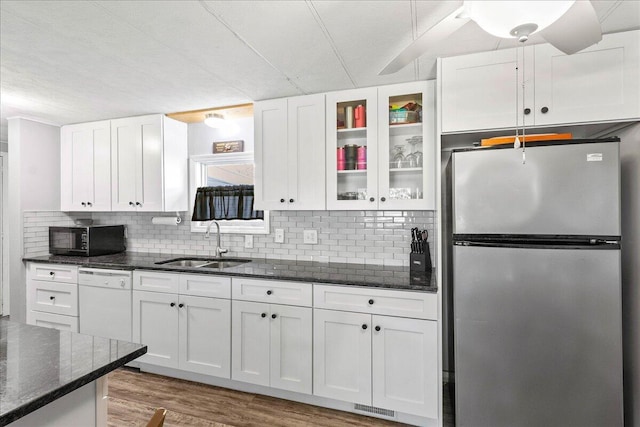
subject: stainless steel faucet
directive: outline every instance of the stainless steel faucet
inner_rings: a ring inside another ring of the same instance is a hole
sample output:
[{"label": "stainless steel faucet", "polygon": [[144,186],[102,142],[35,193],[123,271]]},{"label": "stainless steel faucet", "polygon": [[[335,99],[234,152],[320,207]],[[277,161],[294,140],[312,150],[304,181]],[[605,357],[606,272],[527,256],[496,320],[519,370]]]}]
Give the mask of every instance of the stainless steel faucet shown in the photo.
[{"label": "stainless steel faucet", "polygon": [[210,238],[210,229],[213,224],[215,224],[217,229],[216,257],[217,255],[217,257],[221,258],[223,254],[228,252],[228,249],[222,248],[221,245],[220,230],[220,226],[218,222],[214,220],[208,224],[208,225],[205,232],[205,237],[206,239]]}]

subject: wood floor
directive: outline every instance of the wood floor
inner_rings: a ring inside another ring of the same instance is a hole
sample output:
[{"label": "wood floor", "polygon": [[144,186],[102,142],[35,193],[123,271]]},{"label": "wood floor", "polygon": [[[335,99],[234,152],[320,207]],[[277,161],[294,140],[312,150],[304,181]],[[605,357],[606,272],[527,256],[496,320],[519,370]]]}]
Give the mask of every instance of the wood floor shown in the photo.
[{"label": "wood floor", "polygon": [[353,414],[255,394],[241,392],[197,383],[140,372],[129,368],[121,368],[109,374],[108,427],[145,426],[157,406],[168,409],[165,427],[182,426],[214,426],[218,427],[229,426],[303,426],[307,427],[320,426],[400,426],[401,424],[375,418]]}]

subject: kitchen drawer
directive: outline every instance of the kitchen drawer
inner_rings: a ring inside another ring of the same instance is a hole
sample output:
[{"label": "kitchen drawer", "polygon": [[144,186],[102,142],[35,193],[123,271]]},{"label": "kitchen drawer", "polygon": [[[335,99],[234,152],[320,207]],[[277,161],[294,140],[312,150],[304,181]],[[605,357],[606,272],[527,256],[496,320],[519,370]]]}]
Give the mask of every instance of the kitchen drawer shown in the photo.
[{"label": "kitchen drawer", "polygon": [[309,283],[256,279],[240,278],[233,277],[232,282],[232,296],[234,300],[239,300],[303,306],[312,306],[312,291],[313,285]]},{"label": "kitchen drawer", "polygon": [[140,271],[136,270],[134,273],[133,289],[138,290],[156,292],[173,293],[178,294],[180,287],[180,274],[145,271]]},{"label": "kitchen drawer", "polygon": [[29,263],[28,270],[28,277],[35,280],[43,280],[55,282],[77,283],[78,275],[78,266],[73,266],[57,264],[51,264]]},{"label": "kitchen drawer", "polygon": [[29,280],[27,288],[27,309],[32,310],[56,314],[61,314],[71,316],[78,316],[78,284],[63,283],[35,280]]},{"label": "kitchen drawer", "polygon": [[314,308],[349,311],[433,320],[437,320],[437,294],[405,291],[398,291],[372,288],[314,285]]},{"label": "kitchen drawer", "polygon": [[30,310],[27,315],[27,323],[32,325],[56,329],[59,330],[74,332],[78,332],[78,317],[58,314],[54,314]]},{"label": "kitchen drawer", "polygon": [[222,276],[211,275],[180,274],[180,286],[179,291],[181,295],[185,295],[211,297],[230,299],[231,297],[231,278]]}]

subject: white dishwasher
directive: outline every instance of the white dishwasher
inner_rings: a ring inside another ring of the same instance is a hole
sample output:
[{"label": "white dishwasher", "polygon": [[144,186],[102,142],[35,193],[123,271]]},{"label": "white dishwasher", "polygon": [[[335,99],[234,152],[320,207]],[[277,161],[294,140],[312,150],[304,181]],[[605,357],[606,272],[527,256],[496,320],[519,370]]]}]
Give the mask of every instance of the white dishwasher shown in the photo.
[{"label": "white dishwasher", "polygon": [[131,341],[132,335],[132,271],[89,268],[80,268],[78,272],[79,296],[79,333],[127,341]]}]

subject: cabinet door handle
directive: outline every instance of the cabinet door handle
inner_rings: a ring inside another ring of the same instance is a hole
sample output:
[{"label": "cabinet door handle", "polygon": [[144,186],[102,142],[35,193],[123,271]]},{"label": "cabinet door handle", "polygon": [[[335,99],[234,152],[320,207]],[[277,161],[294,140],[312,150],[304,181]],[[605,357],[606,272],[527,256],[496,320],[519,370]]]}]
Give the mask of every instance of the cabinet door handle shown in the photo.
[{"label": "cabinet door handle", "polygon": [[272,314],[271,317],[272,319],[276,319],[277,317],[277,315],[276,314]]},{"label": "cabinet door handle", "polygon": [[363,324],[362,327],[363,330],[366,330],[368,328],[367,324]]},{"label": "cabinet door handle", "polygon": [[281,203],[284,203],[285,201],[284,197],[283,199],[282,197],[280,200]]},{"label": "cabinet door handle", "polygon": [[184,306],[183,302],[182,304],[181,302],[178,306],[179,308],[183,308]]},{"label": "cabinet door handle", "polygon": [[173,307],[176,305],[173,301],[171,304],[170,302],[170,306]]},{"label": "cabinet door handle", "polygon": [[81,202],[82,207],[83,206],[86,206],[86,203],[85,202]]},{"label": "cabinet door handle", "polygon": [[375,329],[375,330],[379,332],[381,329],[381,327],[380,326],[376,326]]},{"label": "cabinet door handle", "polygon": [[87,206],[91,207],[92,205],[92,203],[91,202],[87,202]]},{"label": "cabinet door handle", "polygon": [[531,113],[531,109],[529,108],[525,108],[524,110],[524,114],[527,115],[529,115]]},{"label": "cabinet door handle", "polygon": [[368,302],[369,305],[373,305],[374,304],[374,300],[373,299],[369,299]]},{"label": "cabinet door handle", "polygon": [[262,313],[261,316],[263,318],[264,318],[268,315],[266,313]]},{"label": "cabinet door handle", "polygon": [[138,202],[135,203],[136,206],[140,206],[141,208],[142,204],[143,203]]},{"label": "cabinet door handle", "polygon": [[380,201],[381,200],[383,202],[387,201],[386,200],[386,198],[385,197],[381,197]]},{"label": "cabinet door handle", "polygon": [[267,290],[266,293],[268,295],[272,295],[273,291],[272,293],[272,290]]},{"label": "cabinet door handle", "polygon": [[542,113],[545,114],[549,111],[549,108],[545,106],[546,107],[542,107],[541,110]]},{"label": "cabinet door handle", "polygon": [[292,197],[290,200],[289,198],[289,203],[294,203],[294,199]]},{"label": "cabinet door handle", "polygon": [[374,197],[370,197],[369,201],[372,202],[376,201],[375,200],[375,198]]},{"label": "cabinet door handle", "polygon": [[134,206],[134,204],[131,200],[129,203],[129,206]]}]

